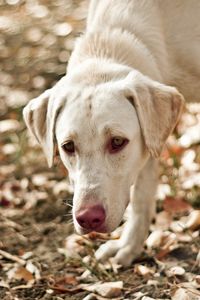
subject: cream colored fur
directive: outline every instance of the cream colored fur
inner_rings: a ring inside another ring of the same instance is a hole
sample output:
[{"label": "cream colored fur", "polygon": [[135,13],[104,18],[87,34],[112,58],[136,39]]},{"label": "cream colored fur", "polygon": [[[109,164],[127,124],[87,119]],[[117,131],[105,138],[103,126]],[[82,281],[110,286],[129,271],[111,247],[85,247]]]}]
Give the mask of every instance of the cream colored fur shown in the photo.
[{"label": "cream colored fur", "polygon": [[[154,212],[155,204],[154,199],[157,183],[157,159],[167,138],[174,128],[180,116],[184,100],[183,95],[187,101],[200,101],[200,2],[196,0],[108,0],[92,0],[89,9],[86,32],[77,42],[69,62],[66,76],[51,89],[29,103],[24,110],[24,117],[27,125],[42,146],[50,166],[53,162],[54,138],[56,138],[61,158],[69,173],[70,179],[74,187],[73,210],[73,216],[84,205],[102,204],[106,212],[106,226],[108,231],[115,229],[121,221],[126,207],[130,202],[130,215],[121,238],[117,241],[110,241],[98,249],[96,255],[98,259],[106,259],[111,256],[115,256],[115,260],[122,265],[129,265],[141,252]],[[129,142],[122,151],[115,154],[109,154],[105,146],[108,140],[115,135],[127,138]],[[75,156],[68,156],[61,146],[68,140],[73,140],[77,148]],[[74,222],[77,232],[84,233],[79,226],[74,216]],[[131,186],[133,190],[130,196]]]}]

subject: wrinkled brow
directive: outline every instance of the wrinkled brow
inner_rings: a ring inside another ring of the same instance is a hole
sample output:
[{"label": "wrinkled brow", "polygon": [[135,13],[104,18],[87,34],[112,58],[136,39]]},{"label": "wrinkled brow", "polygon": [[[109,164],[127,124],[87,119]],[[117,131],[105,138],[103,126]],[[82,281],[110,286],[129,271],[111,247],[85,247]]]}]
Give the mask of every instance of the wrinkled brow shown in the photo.
[{"label": "wrinkled brow", "polygon": [[63,134],[63,135],[60,140],[61,140],[60,144],[62,145],[69,141],[73,141],[77,140],[78,136],[78,134],[74,131],[69,132],[66,136],[66,134]]},{"label": "wrinkled brow", "polygon": [[124,131],[126,130],[122,130],[120,125],[116,123],[112,123],[111,125],[107,125],[103,126],[102,131],[105,137],[106,135],[106,137],[113,136],[124,136],[128,134]]}]

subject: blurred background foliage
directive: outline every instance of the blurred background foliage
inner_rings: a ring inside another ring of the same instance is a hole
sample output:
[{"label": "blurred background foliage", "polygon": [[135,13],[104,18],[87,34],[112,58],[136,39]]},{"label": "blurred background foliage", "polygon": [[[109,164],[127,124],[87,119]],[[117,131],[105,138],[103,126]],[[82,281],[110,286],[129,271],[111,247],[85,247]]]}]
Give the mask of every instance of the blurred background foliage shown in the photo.
[{"label": "blurred background foliage", "polygon": [[[47,290],[46,277],[52,278],[59,274],[65,274],[70,270],[79,274],[84,271],[82,260],[68,262],[64,256],[65,250],[59,251],[60,247],[65,247],[65,237],[71,230],[66,221],[71,221],[71,206],[65,203],[71,203],[71,189],[67,181],[67,172],[56,155],[55,164],[52,169],[48,169],[43,153],[33,137],[27,132],[22,117],[22,109],[29,100],[37,96],[56,82],[65,74],[66,66],[76,38],[81,35],[84,29],[88,6],[88,1],[80,0],[0,0],[0,248],[11,253],[19,255],[31,255],[31,262],[38,267],[43,277],[40,288],[34,286],[30,289],[19,290],[17,299],[55,299],[42,296]],[[161,245],[162,257],[171,252],[175,244],[179,258],[182,254],[184,263],[189,263],[186,267],[190,268],[199,247],[199,236],[200,216],[197,211],[195,223],[191,227],[194,232],[184,233],[181,237],[177,235],[174,241],[174,233],[176,229],[170,225],[173,219],[183,218],[195,208],[200,209],[200,104],[191,104],[186,107],[181,120],[174,133],[169,139],[160,159],[161,163],[157,201],[158,219],[165,223],[164,228],[164,243],[171,243],[171,237],[173,247],[165,249],[163,254]],[[0,254],[0,279],[5,278],[5,285],[0,294],[0,299],[13,299],[8,292],[8,284],[15,285],[30,281],[24,274],[20,280],[16,275],[13,265],[4,260]],[[167,282],[161,273],[160,288],[153,292],[155,297],[162,294],[168,295],[170,289],[166,290]],[[134,273],[134,285],[141,285],[141,274]],[[94,252],[94,243],[87,248],[87,242],[84,250],[90,254]],[[95,268],[88,266],[100,279],[105,272],[101,274]],[[131,274],[121,273],[124,281],[133,276],[132,270]],[[146,281],[143,277],[144,286],[147,290],[152,287],[146,285]],[[192,270],[197,273],[196,264]],[[73,299],[83,299],[81,295]],[[159,271],[159,265],[156,265],[155,270]],[[80,251],[78,246],[73,252]],[[152,227],[152,234],[156,227]],[[64,297],[58,299],[70,299]]]}]

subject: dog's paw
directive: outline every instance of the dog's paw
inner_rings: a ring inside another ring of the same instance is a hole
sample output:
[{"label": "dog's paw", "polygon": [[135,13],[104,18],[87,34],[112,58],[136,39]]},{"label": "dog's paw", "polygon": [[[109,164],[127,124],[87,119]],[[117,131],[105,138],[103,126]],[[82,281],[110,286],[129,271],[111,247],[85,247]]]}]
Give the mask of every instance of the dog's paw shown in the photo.
[{"label": "dog's paw", "polygon": [[101,245],[95,254],[96,258],[101,261],[105,261],[112,257],[112,262],[123,266],[124,267],[130,266],[133,261],[139,256],[142,251],[142,245],[141,247],[135,246],[130,244],[122,245],[122,242],[119,240],[111,240]]}]

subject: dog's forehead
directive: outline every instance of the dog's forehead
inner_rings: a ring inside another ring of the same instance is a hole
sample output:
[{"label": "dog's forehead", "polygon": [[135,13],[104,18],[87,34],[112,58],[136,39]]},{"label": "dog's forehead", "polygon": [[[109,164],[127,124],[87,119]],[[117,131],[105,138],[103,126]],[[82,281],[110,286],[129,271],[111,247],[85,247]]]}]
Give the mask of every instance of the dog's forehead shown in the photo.
[{"label": "dog's forehead", "polygon": [[66,102],[64,107],[59,117],[56,125],[58,134],[60,138],[64,139],[69,136],[82,136],[90,138],[104,134],[110,130],[116,129],[118,130],[122,129],[126,131],[131,127],[136,117],[135,111],[132,105],[125,98],[121,92],[104,85],[100,87],[89,87],[82,90],[75,90]]},{"label": "dog's forehead", "polygon": [[93,118],[97,122],[99,118],[104,117],[105,113],[108,114],[105,116],[111,116],[113,120],[113,118],[125,114],[127,118],[127,111],[130,111],[130,108],[133,108],[131,104],[127,101],[121,89],[117,89],[115,84],[110,83],[106,84],[103,84],[96,87],[95,86],[87,87],[77,90],[77,88],[66,103],[65,107],[65,111],[68,116],[74,118],[78,121],[86,118],[88,120]]}]

